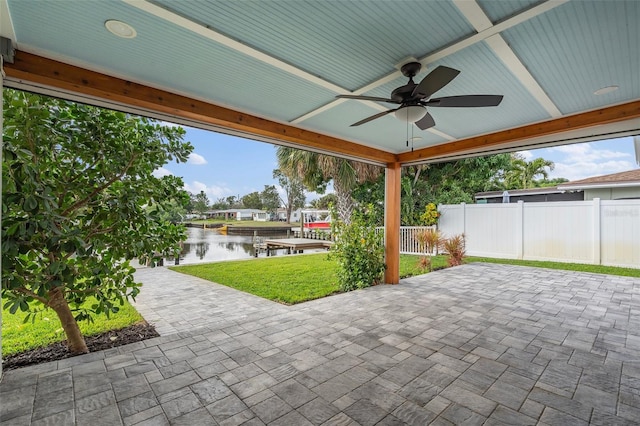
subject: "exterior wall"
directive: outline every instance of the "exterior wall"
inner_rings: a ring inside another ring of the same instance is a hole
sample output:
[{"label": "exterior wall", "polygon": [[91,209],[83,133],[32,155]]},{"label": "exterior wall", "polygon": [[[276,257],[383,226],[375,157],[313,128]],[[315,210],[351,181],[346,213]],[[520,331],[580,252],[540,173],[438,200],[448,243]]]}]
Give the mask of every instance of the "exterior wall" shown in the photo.
[{"label": "exterior wall", "polygon": [[629,187],[625,188],[614,188],[592,189],[585,189],[584,192],[585,196],[585,200],[592,200],[596,198],[600,198],[602,200],[632,199],[640,199],[640,187]]},{"label": "exterior wall", "polygon": [[501,258],[517,258],[531,260],[547,260],[564,262],[587,263],[640,268],[640,200],[596,200],[589,201],[503,204],[467,205],[441,205],[438,210],[442,213],[438,228],[446,236],[464,233],[466,238],[467,254],[473,256],[483,256]]}]

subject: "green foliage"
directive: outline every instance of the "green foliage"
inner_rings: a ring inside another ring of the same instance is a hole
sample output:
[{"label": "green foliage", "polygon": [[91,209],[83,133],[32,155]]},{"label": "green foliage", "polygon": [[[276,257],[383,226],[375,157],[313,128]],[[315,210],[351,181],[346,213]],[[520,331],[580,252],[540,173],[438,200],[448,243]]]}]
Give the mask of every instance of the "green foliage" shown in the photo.
[{"label": "green foliage", "polygon": [[262,205],[261,208],[270,213],[275,214],[277,210],[280,205],[280,196],[275,186],[276,185],[265,185],[264,190],[260,193],[260,197]]},{"label": "green foliage", "polygon": [[210,202],[205,192],[201,191],[200,193],[195,195],[193,205],[193,210],[200,215],[204,215],[209,209]]},{"label": "green foliage", "polygon": [[[52,297],[62,294],[78,320],[90,319],[93,314],[115,313],[123,299],[137,295],[140,287],[134,280],[130,259],[147,255],[176,252],[185,236],[184,227],[161,219],[161,212],[171,209],[171,203],[188,198],[181,179],[174,176],[154,177],[154,171],[173,159],[184,163],[193,147],[182,141],[184,130],[179,127],[166,127],[148,119],[17,91],[5,89],[2,207],[2,296],[7,302],[10,311],[28,311],[39,304],[51,305]],[[83,304],[91,295],[97,300],[90,305]]]},{"label": "green foliage", "polygon": [[281,204],[285,207],[286,213],[286,221],[289,222],[291,217],[292,212],[304,206],[306,199],[304,192],[304,184],[298,174],[289,169],[275,169],[273,172],[273,177],[278,180],[279,185],[285,191],[285,197],[280,199]]},{"label": "green foliage", "polygon": [[262,201],[259,192],[255,191],[243,196],[241,199],[244,208],[251,209],[262,209]]},{"label": "green foliage", "polygon": [[[430,202],[437,204],[455,204],[463,202],[472,203],[477,192],[503,189],[501,179],[510,164],[511,158],[509,154],[500,154],[491,156],[471,158],[442,163],[403,167],[401,182],[401,224],[406,226],[417,225],[421,223],[420,217],[426,204]],[[375,182],[361,185],[352,192],[355,200],[361,205],[373,204],[377,223],[381,224],[384,216],[384,204],[380,201],[384,199],[384,177],[380,176]]]},{"label": "green foliage", "polygon": [[425,207],[425,211],[420,217],[420,219],[424,225],[431,226],[437,225],[439,219],[441,214],[437,209],[437,206],[433,203],[428,203]]},{"label": "green foliage", "polygon": [[[9,356],[64,340],[64,334],[59,320],[51,309],[39,309],[37,315],[30,315],[30,312],[18,312],[12,316],[7,308],[3,312],[2,335],[2,356]],[[125,300],[117,313],[108,316],[104,313],[95,316],[95,321],[91,322],[85,321],[79,324],[82,333],[86,336],[98,334],[112,330],[117,330],[137,323],[144,320],[132,305]],[[83,303],[88,308],[98,301],[92,297]]]},{"label": "green foliage", "polygon": [[336,195],[332,193],[323,196],[318,199],[312,200],[310,204],[312,208],[323,210],[327,210],[330,205],[335,205],[337,201]]},{"label": "green foliage", "polygon": [[371,208],[366,211],[354,213],[349,224],[335,220],[335,212],[333,212],[332,231],[334,238],[334,244],[331,248],[330,258],[336,260],[338,265],[338,282],[342,291],[349,291],[359,288],[363,288],[380,283],[385,267],[383,237],[382,233],[376,233],[374,216],[370,214]]},{"label": "green foliage", "polygon": [[535,180],[536,176],[541,176],[544,182],[548,177],[548,173],[547,168],[550,172],[554,169],[555,165],[553,161],[542,159],[544,158],[536,158],[530,161],[525,160],[522,156],[516,154],[512,156],[509,170],[505,174],[505,185],[507,189],[526,189],[538,186],[538,181]]},{"label": "green foliage", "polygon": [[343,222],[348,223],[355,206],[355,201],[352,195],[353,190],[363,182],[375,180],[382,171],[381,167],[346,159],[309,152],[287,147],[279,147],[276,154],[280,168],[288,177],[297,176],[307,189],[323,195],[328,183],[332,180],[336,198],[335,206],[339,217]]}]

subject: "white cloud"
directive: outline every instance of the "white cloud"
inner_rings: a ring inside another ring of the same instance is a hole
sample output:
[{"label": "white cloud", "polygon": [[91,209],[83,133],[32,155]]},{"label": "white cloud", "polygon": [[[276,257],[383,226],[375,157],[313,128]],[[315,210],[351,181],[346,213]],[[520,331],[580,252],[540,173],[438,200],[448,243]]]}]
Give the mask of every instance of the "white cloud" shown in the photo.
[{"label": "white cloud", "polygon": [[558,153],[562,156],[561,160],[555,161],[555,169],[551,172],[550,176],[567,178],[571,181],[597,176],[621,172],[635,168],[629,153],[604,149],[599,149],[588,143],[577,144],[554,147],[549,149],[550,152]]},{"label": "white cloud", "polygon": [[163,167],[161,167],[157,169],[152,173],[154,177],[159,178],[161,178],[165,176],[173,175],[173,173],[169,170]]},{"label": "white cloud", "polygon": [[162,121],[159,123],[163,126],[168,127],[184,127],[178,124],[166,121]]},{"label": "white cloud", "polygon": [[522,151],[518,151],[517,154],[519,154],[527,161],[531,160],[533,157],[534,156],[532,152],[528,150],[524,150]]},{"label": "white cloud", "polygon": [[616,159],[631,157],[629,153],[604,149],[597,149],[592,147],[594,146],[586,142],[581,144],[577,144],[561,146],[549,148],[550,152],[558,152],[564,154],[568,157],[567,160],[574,161],[594,161]]},{"label": "white cloud", "polygon": [[606,161],[602,162],[588,161],[581,161],[570,163],[562,162],[555,162],[555,169],[551,172],[550,177],[562,177],[570,180],[570,181],[583,179],[591,177],[616,173],[634,169],[634,164],[629,161]]},{"label": "white cloud", "polygon": [[189,155],[188,162],[186,163],[193,165],[202,165],[207,164],[207,160],[202,156],[196,153],[192,153]]},{"label": "white cloud", "polygon": [[218,198],[226,197],[231,195],[235,195],[231,189],[224,184],[220,185],[215,185],[209,186],[206,184],[198,181],[194,181],[191,183],[184,183],[184,189],[189,192],[193,194],[198,194],[203,190],[211,202],[215,202]]}]

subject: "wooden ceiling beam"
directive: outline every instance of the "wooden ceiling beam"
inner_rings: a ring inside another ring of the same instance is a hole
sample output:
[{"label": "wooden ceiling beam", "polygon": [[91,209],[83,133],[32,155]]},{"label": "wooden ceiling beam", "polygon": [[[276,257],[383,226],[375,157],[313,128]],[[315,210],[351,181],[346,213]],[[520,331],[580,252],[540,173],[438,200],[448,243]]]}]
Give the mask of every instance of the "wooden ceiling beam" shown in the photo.
[{"label": "wooden ceiling beam", "polygon": [[[640,118],[640,99],[635,101],[563,117],[480,136],[472,137],[429,147],[410,152],[399,154],[398,158],[401,164],[414,163],[431,159],[499,149],[515,142],[572,131],[592,127]],[[527,143],[523,143],[521,147],[526,147]]]},{"label": "wooden ceiling beam", "polygon": [[41,87],[57,89],[65,93],[76,94],[113,103],[157,113],[165,116],[182,118],[188,120],[238,132],[261,139],[278,141],[301,148],[330,153],[382,164],[396,161],[396,155],[392,153],[266,119],[169,92],[89,70],[18,50],[13,64],[4,63],[8,84],[12,81],[24,82]]}]

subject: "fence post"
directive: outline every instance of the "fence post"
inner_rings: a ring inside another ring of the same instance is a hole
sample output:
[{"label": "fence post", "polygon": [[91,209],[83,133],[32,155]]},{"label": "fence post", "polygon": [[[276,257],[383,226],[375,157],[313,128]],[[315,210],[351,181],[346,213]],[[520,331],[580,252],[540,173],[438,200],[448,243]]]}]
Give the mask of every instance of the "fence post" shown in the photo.
[{"label": "fence post", "polygon": [[524,251],[524,203],[521,199],[517,202],[516,219],[516,236],[515,240],[516,242],[516,259],[523,259]]},{"label": "fence post", "polygon": [[595,198],[592,200],[593,204],[593,263],[597,265],[601,264],[601,202],[600,198]]},{"label": "fence post", "polygon": [[461,204],[462,212],[462,232],[465,236],[465,240],[466,238],[466,203],[462,202]]}]

